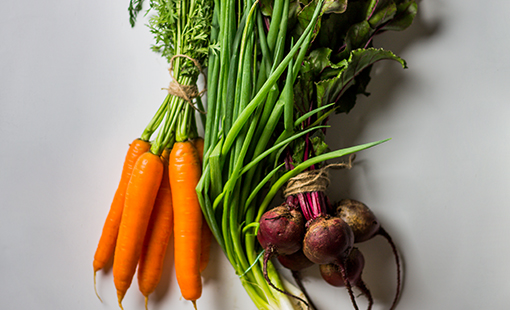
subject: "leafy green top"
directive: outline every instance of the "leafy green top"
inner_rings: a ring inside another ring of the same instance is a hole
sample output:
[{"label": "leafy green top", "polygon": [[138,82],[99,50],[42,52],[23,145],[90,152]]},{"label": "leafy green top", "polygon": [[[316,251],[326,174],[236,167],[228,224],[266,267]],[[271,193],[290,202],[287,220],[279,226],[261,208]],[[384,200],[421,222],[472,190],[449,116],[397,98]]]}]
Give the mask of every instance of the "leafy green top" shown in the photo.
[{"label": "leafy green top", "polygon": [[[148,25],[155,38],[155,43],[152,47],[152,50],[161,54],[170,63],[175,55],[185,55],[197,61],[200,65],[202,69],[206,67],[208,57],[213,8],[213,0],[150,0],[150,8],[147,12],[153,11],[154,13],[150,18]],[[196,77],[200,73],[200,69],[195,66],[191,60],[183,58],[179,58],[179,60],[174,60],[181,62],[179,75],[183,76]],[[129,8],[131,26],[134,26],[137,15],[142,9],[143,0],[131,0]]]},{"label": "leafy green top", "polygon": [[[354,105],[358,94],[367,94],[365,90],[370,80],[371,65],[379,60],[386,59],[396,60],[406,67],[405,62],[391,52],[372,48],[372,40],[375,35],[389,30],[398,31],[406,29],[412,22],[416,14],[417,8],[415,0],[350,0],[337,0],[336,6],[346,9],[342,12],[324,12],[317,30],[315,39],[304,64],[301,68],[300,77],[297,82],[301,86],[294,89],[298,92],[295,97],[300,98],[301,102],[296,102],[297,106],[307,110],[313,100],[319,107],[336,101],[336,113],[349,112]],[[295,24],[293,36],[298,36],[302,29],[301,25],[306,24],[315,5],[315,0],[305,4],[297,0],[295,14],[292,18]],[[328,7],[334,7],[331,3]]]},{"label": "leafy green top", "polygon": [[[372,38],[378,34],[390,30],[397,31],[404,30],[412,23],[417,11],[416,0],[326,0],[322,9],[322,13],[314,33],[314,39],[299,69],[299,73],[294,85],[294,105],[296,118],[316,109],[325,108],[305,121],[301,127],[324,125],[328,122],[328,116],[332,113],[347,113],[354,107],[358,94],[368,95],[366,88],[370,81],[370,74],[373,63],[383,60],[394,60],[406,69],[406,62],[390,51],[373,47]],[[312,13],[317,5],[317,0],[293,0],[289,21],[290,37],[295,38],[300,37],[304,26],[308,24]],[[292,162],[297,165],[309,156],[317,156],[326,148],[323,134],[305,137],[305,141],[296,141],[292,148]],[[266,4],[266,15],[273,14]],[[302,150],[308,150],[310,154],[304,154]]]}]

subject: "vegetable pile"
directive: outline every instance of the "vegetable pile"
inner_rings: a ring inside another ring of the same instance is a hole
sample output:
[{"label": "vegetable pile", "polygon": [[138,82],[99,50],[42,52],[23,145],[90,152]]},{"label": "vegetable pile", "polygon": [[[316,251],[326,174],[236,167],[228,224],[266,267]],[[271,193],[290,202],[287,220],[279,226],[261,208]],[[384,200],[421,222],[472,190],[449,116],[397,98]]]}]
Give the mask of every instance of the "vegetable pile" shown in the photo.
[{"label": "vegetable pile", "polygon": [[[307,266],[313,263],[323,265],[332,264],[339,270],[356,309],[357,307],[351,286],[361,288],[372,304],[372,298],[368,289],[352,271],[355,260],[362,269],[359,249],[352,254],[356,238],[349,224],[331,212],[332,207],[326,196],[328,161],[372,147],[387,140],[331,151],[325,141],[329,118],[332,113],[347,113],[353,108],[358,94],[365,94],[373,64],[382,60],[393,60],[406,67],[405,61],[390,52],[371,46],[374,35],[390,30],[402,30],[409,26],[416,13],[416,3],[412,1],[280,1],[220,1],[213,14],[218,26],[212,33],[211,42],[218,42],[221,51],[210,55],[207,93],[208,115],[206,122],[203,175],[197,189],[203,210],[210,227],[249,295],[259,309],[293,309],[314,305],[297,280],[300,290],[280,276],[270,257],[286,257],[286,264]],[[277,194],[283,191],[284,199],[277,202]]]},{"label": "vegetable pile", "polygon": [[[118,187],[94,259],[94,275],[113,258],[113,274],[120,304],[136,272],[140,290],[147,300],[161,278],[163,257],[172,234],[174,239],[175,270],[182,296],[196,304],[202,293],[201,273],[207,264],[208,248],[213,236],[231,264],[248,294],[258,309],[299,309],[315,307],[301,282],[299,271],[317,264],[326,283],[346,288],[354,308],[358,309],[354,289],[358,289],[367,298],[370,310],[374,302],[368,286],[362,279],[364,256],[355,245],[380,235],[386,238],[393,250],[397,267],[397,288],[390,310],[396,307],[401,289],[400,263],[396,245],[370,209],[359,201],[345,199],[333,204],[326,194],[329,185],[328,171],[332,168],[351,168],[354,154],[387,141],[386,139],[332,151],[325,141],[332,113],[348,113],[354,106],[358,95],[366,95],[372,66],[382,60],[393,60],[406,69],[405,61],[390,51],[373,47],[373,38],[382,32],[405,30],[416,16],[417,5],[414,0],[214,0],[150,0],[149,27],[157,40],[153,48],[168,60],[172,77],[168,95],[140,137],[130,145]],[[129,9],[132,26],[143,7],[143,0],[131,0]],[[206,70],[206,110],[201,100],[202,93],[196,87],[198,76]],[[293,272],[295,285],[280,275],[273,259]],[[197,114],[204,127],[203,139],[198,136]]]}]

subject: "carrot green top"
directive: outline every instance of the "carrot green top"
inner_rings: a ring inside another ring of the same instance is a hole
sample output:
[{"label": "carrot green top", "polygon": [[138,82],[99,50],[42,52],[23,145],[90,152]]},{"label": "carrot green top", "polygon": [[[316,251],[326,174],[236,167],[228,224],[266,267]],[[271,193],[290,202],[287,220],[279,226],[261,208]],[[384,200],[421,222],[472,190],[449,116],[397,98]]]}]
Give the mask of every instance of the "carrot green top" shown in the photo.
[{"label": "carrot green top", "polygon": [[[151,151],[155,154],[160,154],[164,148],[170,146],[175,141],[183,141],[195,135],[196,127],[194,114],[190,110],[197,102],[201,108],[200,93],[196,85],[198,77],[208,65],[213,8],[213,0],[149,0],[149,6],[148,13],[152,12],[148,25],[156,40],[151,49],[166,59],[170,66],[171,82],[167,89],[168,94],[159,109],[142,134],[142,139],[148,140],[159,129],[159,133],[152,143]],[[144,0],[130,0],[129,10],[131,26],[135,25],[138,13],[143,9]]]}]

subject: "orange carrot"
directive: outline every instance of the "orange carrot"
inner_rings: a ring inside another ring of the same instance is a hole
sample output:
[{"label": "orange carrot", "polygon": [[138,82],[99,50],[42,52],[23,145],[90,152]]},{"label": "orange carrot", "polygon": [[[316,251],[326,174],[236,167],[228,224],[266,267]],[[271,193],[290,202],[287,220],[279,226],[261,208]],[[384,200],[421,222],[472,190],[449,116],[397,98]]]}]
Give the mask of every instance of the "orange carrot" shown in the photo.
[{"label": "orange carrot", "polygon": [[145,306],[147,310],[148,297],[155,289],[161,278],[164,259],[169,241],[173,230],[173,221],[172,198],[168,174],[168,161],[170,150],[165,150],[162,155],[162,159],[165,164],[162,179],[150,218],[139,262],[137,275],[139,288],[142,293],[145,297]]},{"label": "orange carrot", "polygon": [[[202,238],[201,245],[200,268],[201,273],[204,271],[208,264],[210,253],[210,247],[212,240],[212,233],[203,216],[203,223],[201,233],[202,233],[201,240]],[[203,138],[199,137],[195,139],[194,138],[193,143],[196,148],[199,155],[200,160],[201,164],[203,162],[204,142]]]},{"label": "orange carrot", "polygon": [[119,184],[110,207],[94,257],[93,263],[94,275],[94,286],[97,297],[98,296],[96,288],[96,272],[104,267],[109,262],[113,255],[117,238],[119,227],[124,206],[125,194],[134,166],[138,158],[144,153],[148,151],[150,147],[150,143],[136,138],[130,145],[125,159]]},{"label": "orange carrot", "polygon": [[183,298],[192,301],[194,305],[197,299],[201,296],[202,286],[200,271],[200,256],[201,240],[202,214],[197,195],[195,190],[201,175],[201,166],[199,157],[196,149],[190,141],[184,142],[176,142],[171,152],[169,162],[169,176],[171,188],[174,189],[172,194],[174,217],[174,255],[176,276]]},{"label": "orange carrot", "polygon": [[122,308],[121,302],[132,281],[141,252],[145,235],[151,214],[162,179],[164,167],[163,163],[159,156],[154,154],[149,151],[143,154],[137,161],[133,170],[126,192],[125,203],[120,226],[114,255],[113,270],[113,276],[118,298],[119,306]]},{"label": "orange carrot", "polygon": [[193,141],[192,140],[193,144],[197,150],[199,156],[200,162],[203,162],[204,143],[204,142],[203,138],[199,137],[197,139],[196,137]]}]

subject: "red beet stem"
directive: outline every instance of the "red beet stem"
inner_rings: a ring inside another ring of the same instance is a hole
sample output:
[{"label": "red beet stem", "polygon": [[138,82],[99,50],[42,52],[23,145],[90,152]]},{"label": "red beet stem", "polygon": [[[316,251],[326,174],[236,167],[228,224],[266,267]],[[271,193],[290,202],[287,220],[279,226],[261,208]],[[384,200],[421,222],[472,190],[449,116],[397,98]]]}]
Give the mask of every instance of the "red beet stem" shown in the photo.
[{"label": "red beet stem", "polygon": [[327,213],[327,209],[328,207],[326,197],[324,192],[319,192],[315,191],[311,192],[300,193],[296,194],[299,205],[304,216],[307,222],[309,222],[314,219],[318,217],[325,216]]},{"label": "red beet stem", "polygon": [[306,202],[304,193],[299,193],[295,196],[297,196],[301,210],[307,222],[312,218],[312,213],[310,209],[310,208],[307,207],[307,202]]}]

